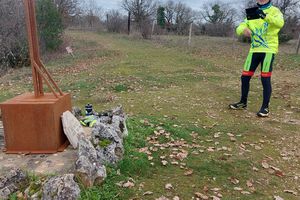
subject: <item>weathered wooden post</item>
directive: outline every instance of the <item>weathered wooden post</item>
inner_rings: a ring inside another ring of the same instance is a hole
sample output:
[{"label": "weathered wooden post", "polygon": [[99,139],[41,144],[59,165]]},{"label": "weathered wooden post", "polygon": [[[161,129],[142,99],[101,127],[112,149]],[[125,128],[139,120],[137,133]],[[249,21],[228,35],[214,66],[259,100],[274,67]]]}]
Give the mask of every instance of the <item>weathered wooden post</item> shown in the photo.
[{"label": "weathered wooden post", "polygon": [[[39,45],[37,31],[35,12],[35,0],[23,0],[25,8],[28,40],[32,73],[34,93],[26,93],[4,102],[0,105],[2,113],[5,139],[5,143],[6,153],[54,153],[58,151],[63,151],[68,144],[67,139],[63,132],[61,117],[62,113],[68,110],[71,110],[71,99],[70,94],[63,93],[57,85],[43,64],[40,58]],[[44,93],[43,83],[46,84],[52,93]]]}]

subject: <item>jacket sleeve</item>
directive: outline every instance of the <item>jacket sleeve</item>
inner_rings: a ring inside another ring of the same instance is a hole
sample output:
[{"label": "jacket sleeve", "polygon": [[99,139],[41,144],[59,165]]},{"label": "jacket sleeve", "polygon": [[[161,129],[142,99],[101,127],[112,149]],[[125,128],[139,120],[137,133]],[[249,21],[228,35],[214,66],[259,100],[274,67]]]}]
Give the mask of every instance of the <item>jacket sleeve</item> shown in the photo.
[{"label": "jacket sleeve", "polygon": [[243,34],[243,33],[246,28],[250,28],[248,26],[247,19],[246,19],[237,27],[236,32],[238,36],[239,34],[239,36]]},{"label": "jacket sleeve", "polygon": [[267,14],[265,18],[265,21],[272,25],[273,25],[279,28],[282,28],[284,24],[284,19],[283,14],[279,11],[281,10],[277,10],[277,12],[273,14]]}]

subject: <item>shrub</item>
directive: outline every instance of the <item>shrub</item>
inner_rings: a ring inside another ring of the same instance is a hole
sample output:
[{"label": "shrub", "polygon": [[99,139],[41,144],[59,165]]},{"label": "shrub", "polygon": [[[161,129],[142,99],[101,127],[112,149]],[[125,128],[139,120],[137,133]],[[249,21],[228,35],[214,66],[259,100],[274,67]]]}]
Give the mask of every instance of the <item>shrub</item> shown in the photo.
[{"label": "shrub", "polygon": [[62,22],[62,18],[58,10],[54,4],[52,0],[38,0],[37,3],[37,21],[42,45],[42,49],[43,48],[47,50],[54,50],[58,48],[62,43],[62,36],[64,28]]}]

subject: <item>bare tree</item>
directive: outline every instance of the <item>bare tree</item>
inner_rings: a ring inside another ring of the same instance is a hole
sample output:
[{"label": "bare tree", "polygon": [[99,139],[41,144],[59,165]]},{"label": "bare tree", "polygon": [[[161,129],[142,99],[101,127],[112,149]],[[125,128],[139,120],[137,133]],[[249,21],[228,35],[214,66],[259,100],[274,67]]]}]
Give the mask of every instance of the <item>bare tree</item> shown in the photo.
[{"label": "bare tree", "polygon": [[299,13],[300,2],[299,0],[273,0],[274,5],[278,7],[280,9],[284,16],[288,16],[295,15],[298,11]]},{"label": "bare tree", "polygon": [[110,32],[114,32],[118,33],[125,32],[126,30],[126,24],[127,20],[126,16],[124,16],[117,10],[110,10],[107,14],[107,30]]},{"label": "bare tree", "polygon": [[82,12],[84,16],[83,17],[87,22],[90,28],[94,28],[100,25],[103,12],[101,7],[98,5],[96,0],[86,0],[84,1],[83,1],[81,6],[82,8]]},{"label": "bare tree", "polygon": [[173,24],[175,13],[174,15],[175,11],[175,5],[174,1],[170,0],[166,2],[164,6],[165,10],[166,26],[167,30],[170,31]]},{"label": "bare tree", "polygon": [[24,10],[22,0],[9,0],[11,1],[4,0],[0,0],[0,27],[1,25],[0,34],[0,65],[1,69],[9,67],[16,67],[25,65],[29,64],[26,35],[25,20]]},{"label": "bare tree", "polygon": [[233,22],[234,20],[235,10],[231,7],[227,6],[229,5],[222,4],[219,2],[214,2],[208,5],[204,5],[201,12],[203,18],[206,22],[214,24],[220,24],[228,22]]},{"label": "bare tree", "polygon": [[207,23],[205,23],[199,26],[201,26],[201,32],[202,34],[206,34],[212,36],[231,36],[233,33],[235,19],[236,13],[235,9],[227,5],[221,3],[217,1],[216,1],[214,2],[213,2],[208,5],[204,5],[200,13],[202,14],[203,20]]},{"label": "bare tree", "polygon": [[133,19],[138,26],[139,29],[143,37],[143,38],[147,38],[150,36],[151,32],[151,26],[149,25],[153,19],[152,19],[155,15],[157,6],[156,1],[152,0],[123,0],[122,5],[122,7],[127,11],[132,13]]},{"label": "bare tree", "polygon": [[184,4],[180,2],[176,4],[174,9],[175,23],[175,29],[178,35],[179,34],[187,34],[188,32],[189,25],[193,22],[195,14],[192,9],[185,4]]},{"label": "bare tree", "polygon": [[56,5],[59,11],[59,12],[64,19],[67,20],[71,17],[77,14],[78,12],[79,1],[77,0],[54,0],[54,2]]}]

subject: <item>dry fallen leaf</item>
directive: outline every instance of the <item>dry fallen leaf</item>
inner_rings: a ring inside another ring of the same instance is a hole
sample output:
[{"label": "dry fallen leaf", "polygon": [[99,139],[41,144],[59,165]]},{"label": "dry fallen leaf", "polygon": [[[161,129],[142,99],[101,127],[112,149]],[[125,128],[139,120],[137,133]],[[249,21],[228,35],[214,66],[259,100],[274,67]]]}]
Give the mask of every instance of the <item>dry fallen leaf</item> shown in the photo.
[{"label": "dry fallen leaf", "polygon": [[260,146],[256,145],[255,148],[255,150],[262,150],[262,148]]},{"label": "dry fallen leaf", "polygon": [[211,191],[216,192],[221,191],[221,189],[219,188],[212,188]]},{"label": "dry fallen leaf", "polygon": [[278,168],[273,166],[270,166],[271,169],[274,170],[274,174],[279,177],[283,177],[284,175],[284,173],[282,172],[283,171]]},{"label": "dry fallen leaf", "polygon": [[246,183],[248,187],[253,187],[253,185],[252,181],[248,180],[247,181]]},{"label": "dry fallen leaf", "polygon": [[251,193],[247,191],[241,191],[241,194],[248,195],[252,194]]},{"label": "dry fallen leaf", "polygon": [[262,163],[262,167],[265,169],[269,169],[270,167],[270,165],[266,162],[268,161],[263,160]]},{"label": "dry fallen leaf", "polygon": [[292,190],[284,190],[285,193],[289,193],[295,195],[296,197],[298,193]]},{"label": "dry fallen leaf", "polygon": [[188,155],[188,152],[180,152],[182,153],[178,153],[176,156],[176,159],[181,160],[179,161],[183,161]]},{"label": "dry fallen leaf", "polygon": [[157,200],[170,200],[164,196],[162,196],[156,199]]},{"label": "dry fallen leaf", "polygon": [[227,133],[228,136],[231,137],[235,137],[235,135],[231,133]]},{"label": "dry fallen leaf", "polygon": [[202,200],[208,200],[209,198],[209,197],[201,193],[197,192],[196,194],[195,192],[195,196],[201,199]]},{"label": "dry fallen leaf", "polygon": [[143,194],[144,196],[148,195],[152,195],[154,193],[150,191],[148,191]]},{"label": "dry fallen leaf", "polygon": [[229,179],[231,183],[235,184],[236,186],[239,182],[239,180],[233,177],[230,177]]},{"label": "dry fallen leaf", "polygon": [[150,161],[154,159],[153,158],[152,156],[148,156],[148,160]]},{"label": "dry fallen leaf", "polygon": [[234,190],[237,191],[242,191],[243,189],[239,187],[234,187]]},{"label": "dry fallen leaf", "polygon": [[173,200],[179,200],[181,199],[177,196],[173,197]]},{"label": "dry fallen leaf", "polygon": [[186,176],[192,175],[193,174],[193,170],[191,169],[187,171],[183,174]]},{"label": "dry fallen leaf", "polygon": [[128,181],[122,185],[122,187],[127,188],[131,188],[135,186],[134,183],[133,183],[129,181]]},{"label": "dry fallen leaf", "polygon": [[179,162],[175,161],[172,161],[171,164],[174,165],[179,165]]},{"label": "dry fallen leaf", "polygon": [[220,136],[220,132],[214,134],[214,138],[219,138]]},{"label": "dry fallen leaf", "polygon": [[163,166],[166,166],[168,163],[168,161],[164,160],[161,161],[161,162]]},{"label": "dry fallen leaf", "polygon": [[116,183],[117,186],[122,187],[124,183],[124,181],[123,181]]},{"label": "dry fallen leaf", "polygon": [[254,167],[252,168],[254,172],[255,171],[258,172],[260,170],[258,168]]},{"label": "dry fallen leaf", "polygon": [[169,190],[173,189],[173,188],[172,184],[169,183],[165,185],[165,189]]},{"label": "dry fallen leaf", "polygon": [[278,196],[274,196],[274,200],[284,200],[282,197]]}]

